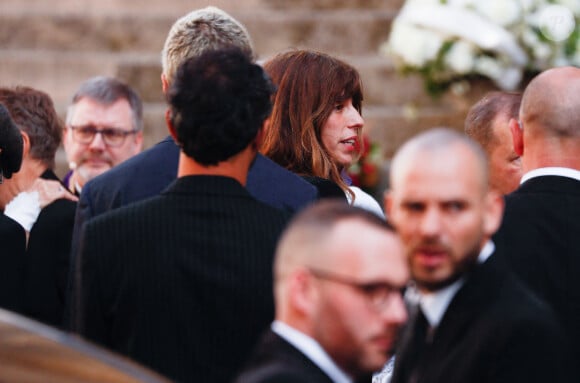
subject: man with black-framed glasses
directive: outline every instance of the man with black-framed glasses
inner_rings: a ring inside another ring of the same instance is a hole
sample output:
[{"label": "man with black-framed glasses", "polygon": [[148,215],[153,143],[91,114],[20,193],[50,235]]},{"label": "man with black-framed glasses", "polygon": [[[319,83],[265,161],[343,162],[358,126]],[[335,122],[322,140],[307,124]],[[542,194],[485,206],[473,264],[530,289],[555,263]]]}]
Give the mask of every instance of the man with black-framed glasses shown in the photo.
[{"label": "man with black-framed glasses", "polygon": [[69,165],[71,170],[62,181],[78,196],[84,184],[104,172],[140,152],[142,148],[143,134],[142,102],[137,92],[125,83],[112,77],[98,76],[89,79],[81,84],[73,97],[67,112],[63,143]]},{"label": "man with black-framed glasses", "polygon": [[372,373],[380,369],[392,355],[399,329],[408,318],[401,292],[409,277],[402,243],[392,227],[372,213],[335,201],[323,201],[299,213],[286,230],[278,244],[274,267],[274,290],[276,309],[276,319],[264,337],[236,383],[295,382],[345,383],[363,381],[370,383]]}]

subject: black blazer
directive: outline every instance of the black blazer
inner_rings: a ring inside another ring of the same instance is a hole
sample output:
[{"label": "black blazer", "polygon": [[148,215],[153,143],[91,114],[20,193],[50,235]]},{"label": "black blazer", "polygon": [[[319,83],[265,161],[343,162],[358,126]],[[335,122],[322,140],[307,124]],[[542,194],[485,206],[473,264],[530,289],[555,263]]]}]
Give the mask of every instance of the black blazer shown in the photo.
[{"label": "black blazer", "polygon": [[[401,343],[396,353],[395,367],[392,383],[415,382],[419,383],[442,382],[456,383],[539,382],[569,382],[565,369],[563,343],[563,335],[552,311],[506,269],[495,252],[484,264],[480,265],[471,274],[452,300],[435,332],[431,343],[427,345],[420,360],[417,356],[420,340],[415,337],[419,333],[415,328],[418,317],[417,312],[413,313],[402,335]],[[409,380],[415,372],[418,380]]]},{"label": "black blazer", "polygon": [[[176,179],[178,166],[179,148],[169,135],[159,143],[116,166],[84,185],[78,204],[75,220],[71,251],[73,258],[78,250],[82,226],[91,218],[113,209],[157,195]],[[296,212],[316,200],[317,196],[317,189],[296,175],[278,165],[265,156],[258,154],[249,171],[246,188],[250,194],[258,200],[276,208],[291,212]]]},{"label": "black blazer", "polygon": [[[70,260],[70,251],[74,220],[77,203],[66,199],[60,199],[53,202],[42,209],[30,232],[28,247],[26,253],[24,269],[23,304],[23,314],[32,318],[53,326],[62,328],[66,288],[68,279]],[[58,180],[57,176],[50,169],[41,174],[41,178],[51,180]]]},{"label": "black blazer", "polygon": [[530,179],[523,184],[514,192],[506,197],[506,206],[503,223],[495,239],[498,246],[502,248],[509,266],[535,293],[551,305],[564,327],[569,341],[569,350],[574,361],[580,360],[580,273],[580,181],[566,177],[552,176],[543,176]]},{"label": "black blazer", "polygon": [[75,274],[73,309],[75,330],[87,338],[136,360],[175,380],[206,383],[230,381],[262,333],[273,319],[272,260],[277,239],[288,218],[285,213],[255,200],[238,182],[231,178],[210,176],[188,176],[176,180],[161,195],[102,214],[87,223],[80,259],[75,264],[80,266]]},{"label": "black blazer", "polygon": [[331,378],[327,375],[303,353],[278,335],[269,329],[264,335],[248,362],[246,366],[236,379],[234,383],[332,383]]},{"label": "black blazer", "polygon": [[24,254],[26,246],[26,236],[24,228],[14,220],[0,212],[0,307],[10,310],[20,312],[22,307],[22,279]]}]

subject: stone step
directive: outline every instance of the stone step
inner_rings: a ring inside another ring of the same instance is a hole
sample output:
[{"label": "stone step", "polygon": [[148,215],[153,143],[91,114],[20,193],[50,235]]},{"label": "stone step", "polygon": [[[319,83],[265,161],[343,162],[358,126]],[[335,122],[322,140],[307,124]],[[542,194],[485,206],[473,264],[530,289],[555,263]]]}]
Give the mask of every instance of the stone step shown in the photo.
[{"label": "stone step", "polygon": [[11,12],[27,13],[31,11],[38,12],[81,13],[90,15],[107,13],[122,14],[126,13],[153,14],[163,14],[182,15],[192,10],[210,5],[219,7],[229,12],[240,11],[251,9],[287,11],[299,9],[310,10],[359,9],[381,9],[398,10],[405,0],[267,0],[206,0],[142,0],[138,1],[130,0],[101,0],[97,2],[90,0],[55,0],[51,1],[43,0],[3,0],[0,6],[0,13]]},{"label": "stone step", "polygon": [[[141,52],[158,53],[162,49],[168,30],[177,17],[157,14],[123,14],[115,13],[90,16],[81,13],[67,14],[56,12],[32,12],[28,13],[0,13],[0,46],[5,49],[37,49],[82,52],[92,51],[115,52]],[[292,47],[303,47],[341,54],[363,54],[376,51],[382,42],[387,38],[391,20],[395,14],[393,10],[369,9],[314,11],[300,9],[276,12],[264,10],[244,11],[233,13],[248,29],[254,41],[257,53],[261,55],[279,51]]]},{"label": "stone step", "polygon": [[[0,49],[0,85],[7,86],[20,84],[33,86],[49,93],[57,105],[65,104],[82,81],[94,75],[109,75],[121,78],[137,89],[144,100],[151,102],[163,101],[160,78],[161,68],[159,54],[147,53],[78,52],[64,51],[31,50]],[[363,81],[365,100],[365,104],[401,105],[412,102],[422,105],[429,105],[432,100],[424,93],[420,79],[416,77],[402,77],[397,74],[388,58],[376,55],[358,55],[354,56],[336,55],[359,70]],[[268,59],[271,55],[263,58]]]}]

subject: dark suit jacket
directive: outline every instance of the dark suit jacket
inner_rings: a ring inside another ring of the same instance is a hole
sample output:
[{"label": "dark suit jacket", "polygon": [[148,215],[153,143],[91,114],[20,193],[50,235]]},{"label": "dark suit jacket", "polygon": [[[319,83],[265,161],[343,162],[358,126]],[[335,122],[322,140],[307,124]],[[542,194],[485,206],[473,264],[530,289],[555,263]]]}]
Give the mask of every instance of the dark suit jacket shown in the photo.
[{"label": "dark suit jacket", "polygon": [[317,188],[318,199],[338,199],[348,204],[348,200],[346,194],[336,183],[328,179],[323,178],[314,176],[302,176],[302,178]]},{"label": "dark suit jacket", "polygon": [[394,374],[392,383],[408,382],[412,371],[419,369],[417,382],[424,383],[430,382],[469,383],[487,382],[491,383],[504,382],[568,382],[564,364],[563,335],[552,311],[507,270],[495,252],[488,260],[474,270],[452,300],[434,334],[432,342],[427,345],[421,361],[416,361],[418,339],[415,327],[418,316],[413,314],[403,333],[400,346],[397,350]]},{"label": "dark suit jacket", "polygon": [[332,383],[330,377],[326,374],[304,354],[278,335],[269,329],[264,335],[244,369],[236,379],[234,383]]},{"label": "dark suit jacket", "polygon": [[[56,327],[62,327],[66,288],[68,279],[70,260],[70,251],[75,213],[77,202],[65,199],[59,199],[43,208],[31,230],[25,259],[23,296],[23,313],[32,318]],[[50,169],[41,174],[42,179],[58,180],[58,178]]]},{"label": "dark suit jacket", "polygon": [[74,303],[77,315],[74,322],[77,331],[87,338],[132,358],[173,379],[194,382],[229,382],[261,334],[273,319],[272,260],[277,239],[288,218],[285,213],[255,200],[238,182],[228,177],[190,176],[177,179],[161,195],[102,214],[87,223],[78,271],[75,275]]},{"label": "dark suit jacket", "polygon": [[580,360],[580,249],[579,245],[580,227],[580,182],[571,178],[555,176],[543,176],[530,179],[523,184],[514,192],[506,197],[506,207],[503,223],[495,239],[496,244],[503,248],[509,266],[536,294],[550,304],[563,324],[570,343],[569,350],[574,361]]},{"label": "dark suit jacket", "polygon": [[22,284],[23,262],[26,245],[26,236],[24,228],[14,220],[0,212],[0,307],[10,310],[20,312],[21,310],[21,294]]}]

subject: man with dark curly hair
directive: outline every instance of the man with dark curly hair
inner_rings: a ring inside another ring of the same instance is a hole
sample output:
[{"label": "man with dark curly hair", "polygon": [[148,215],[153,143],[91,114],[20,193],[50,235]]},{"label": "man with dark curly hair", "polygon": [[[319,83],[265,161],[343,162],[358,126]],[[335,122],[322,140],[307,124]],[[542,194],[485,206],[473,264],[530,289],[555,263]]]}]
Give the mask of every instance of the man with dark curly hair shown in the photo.
[{"label": "man with dark curly hair", "polygon": [[253,198],[245,188],[249,168],[257,153],[258,142],[271,109],[272,84],[261,68],[239,49],[203,53],[199,58],[190,58],[182,64],[168,93],[169,108],[166,114],[168,128],[180,148],[178,178],[161,195],[99,216],[87,223],[75,280],[74,295],[79,309],[75,318],[76,330],[89,339],[130,357],[177,381],[229,382],[262,332],[273,319],[272,260],[277,239],[287,220],[286,214]]}]

